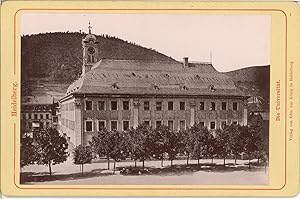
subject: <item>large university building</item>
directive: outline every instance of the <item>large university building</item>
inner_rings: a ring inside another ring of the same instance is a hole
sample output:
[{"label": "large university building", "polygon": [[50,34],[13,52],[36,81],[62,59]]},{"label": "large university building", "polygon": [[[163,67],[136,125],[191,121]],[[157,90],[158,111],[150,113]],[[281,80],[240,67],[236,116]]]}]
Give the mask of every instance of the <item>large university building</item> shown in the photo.
[{"label": "large university building", "polygon": [[131,60],[105,59],[99,59],[98,43],[96,37],[90,32],[82,39],[83,53],[82,76],[70,85],[65,96],[60,101],[59,130],[69,138],[70,142],[76,145],[82,144],[87,145],[94,133],[102,129],[125,131],[132,127],[136,127],[142,122],[154,127],[165,125],[174,130],[178,130],[188,128],[196,123],[200,123],[209,129],[214,130],[220,128],[225,124],[236,123],[243,125],[247,125],[247,96],[237,89],[230,77],[217,71],[210,63],[199,63],[189,62],[188,58],[184,58],[183,62],[173,61]]}]

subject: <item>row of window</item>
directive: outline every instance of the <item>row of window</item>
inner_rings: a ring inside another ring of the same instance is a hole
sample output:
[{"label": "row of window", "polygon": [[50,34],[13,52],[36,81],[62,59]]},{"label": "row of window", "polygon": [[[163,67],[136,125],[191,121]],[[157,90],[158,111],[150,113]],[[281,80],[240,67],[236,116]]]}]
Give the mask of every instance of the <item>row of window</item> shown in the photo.
[{"label": "row of window", "polygon": [[22,110],[35,110],[40,111],[51,110],[52,108],[52,106],[50,105],[23,105],[22,108]]},{"label": "row of window", "polygon": [[50,114],[48,113],[44,114],[30,113],[26,113],[22,114],[22,119],[50,119]]},{"label": "row of window", "polygon": [[50,127],[50,122],[43,122],[45,123],[41,122],[29,122],[25,123],[26,125],[26,129],[41,129],[45,128]]},{"label": "row of window", "polygon": [[[93,132],[94,130],[94,122],[91,120],[86,120],[85,123],[85,131],[88,132]],[[97,120],[97,130],[99,131],[105,128],[107,128],[106,121],[104,120]],[[116,120],[111,120],[110,123],[110,129],[108,130],[118,130],[118,121]],[[123,120],[122,123],[122,130],[124,131],[129,130],[130,126],[130,124],[129,120]],[[185,130],[186,128],[186,120],[179,120],[179,129],[177,130]],[[170,130],[174,130],[174,120],[168,120],[167,123],[167,125]],[[214,121],[210,121],[209,125],[209,129],[214,130],[218,127],[216,127],[216,122]],[[164,121],[160,120],[156,120],[155,123],[155,127],[158,127],[162,125]],[[227,125],[227,121],[226,120],[222,120],[220,124],[220,128],[224,128],[225,125]],[[147,125],[151,126],[150,120],[146,120],[143,122]],[[238,124],[238,121],[233,119],[232,124]],[[205,123],[203,122],[199,122],[200,125],[205,126]]]},{"label": "row of window", "polygon": [[[118,101],[110,101],[110,110],[118,110]],[[85,104],[85,110],[93,110],[93,101],[86,101]],[[105,101],[98,101],[98,110],[106,110]],[[122,101],[122,110],[129,110],[130,108],[129,101]],[[156,101],[155,108],[159,111],[163,109],[163,102],[161,101]],[[167,110],[174,110],[174,102],[172,101],[168,101],[167,104]],[[209,106],[209,110],[217,110],[217,106],[216,102],[210,102]],[[228,102],[221,102],[220,110],[228,110]],[[143,109],[146,110],[150,110],[150,102],[148,101],[144,101],[143,104]],[[179,102],[179,110],[186,110],[186,102]],[[198,108],[199,106],[199,110],[205,110],[205,102],[200,102]],[[232,105],[232,110],[238,110],[238,104],[237,102],[233,102]]]}]

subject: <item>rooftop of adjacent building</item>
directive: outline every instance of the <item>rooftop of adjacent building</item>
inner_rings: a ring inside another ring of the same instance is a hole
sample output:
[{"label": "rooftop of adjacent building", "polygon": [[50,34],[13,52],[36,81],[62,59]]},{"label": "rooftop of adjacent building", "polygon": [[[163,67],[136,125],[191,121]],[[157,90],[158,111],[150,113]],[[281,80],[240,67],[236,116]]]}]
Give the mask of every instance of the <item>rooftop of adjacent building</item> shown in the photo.
[{"label": "rooftop of adjacent building", "polygon": [[22,101],[22,105],[50,105],[54,103],[57,103],[59,99],[49,95],[36,95],[32,96],[22,96],[21,101]]}]

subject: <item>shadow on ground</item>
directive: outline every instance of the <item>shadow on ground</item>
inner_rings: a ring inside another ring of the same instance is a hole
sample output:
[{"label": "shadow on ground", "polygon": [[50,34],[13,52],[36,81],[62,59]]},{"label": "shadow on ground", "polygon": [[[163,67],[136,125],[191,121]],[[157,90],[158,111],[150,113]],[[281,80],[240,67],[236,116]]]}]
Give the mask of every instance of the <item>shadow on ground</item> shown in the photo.
[{"label": "shadow on ground", "polygon": [[141,167],[120,167],[116,168],[120,171],[120,174],[125,175],[182,175],[191,174],[199,171],[214,172],[224,172],[245,171],[250,172],[265,171],[265,168],[260,166],[254,166],[252,165],[249,169],[248,165],[240,164],[242,165],[236,164],[237,165],[231,164],[226,164],[225,168],[224,165],[209,164],[205,163],[207,164],[201,164],[179,165],[167,166],[162,168],[146,167],[144,169]]},{"label": "shadow on ground", "polygon": [[53,172],[51,177],[48,172],[36,172],[38,173],[32,172],[22,172],[20,175],[20,182],[21,184],[25,184],[29,182],[36,182],[55,181],[65,181],[82,179],[98,177],[104,176],[113,175],[113,171],[109,172],[102,172],[106,169],[95,169],[88,172],[84,172],[83,175],[80,173],[61,174],[57,174],[54,172]]}]

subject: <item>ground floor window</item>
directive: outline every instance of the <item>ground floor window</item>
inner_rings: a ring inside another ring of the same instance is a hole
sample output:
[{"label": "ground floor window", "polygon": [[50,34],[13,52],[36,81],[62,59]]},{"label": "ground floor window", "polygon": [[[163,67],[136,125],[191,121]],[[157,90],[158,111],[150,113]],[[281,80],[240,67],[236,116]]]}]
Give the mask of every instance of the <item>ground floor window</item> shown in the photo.
[{"label": "ground floor window", "polygon": [[111,131],[113,131],[117,130],[118,124],[118,122],[116,121],[111,121]]},{"label": "ground floor window", "polygon": [[103,129],[106,127],[105,123],[107,123],[103,120],[99,120],[98,123],[98,131],[104,130]]},{"label": "ground floor window", "polygon": [[215,121],[211,121],[213,122],[210,122],[210,129],[214,130],[215,128],[216,130],[216,125]]},{"label": "ground floor window", "polygon": [[156,121],[156,128],[162,125],[162,121],[161,120],[157,120],[159,121]]},{"label": "ground floor window", "polygon": [[85,130],[86,132],[90,132],[93,131],[93,121],[85,121]]},{"label": "ground floor window", "polygon": [[232,123],[232,124],[237,125],[238,125],[238,121],[237,120],[233,120]]},{"label": "ground floor window", "polygon": [[237,102],[233,102],[233,110],[238,110],[238,103]]},{"label": "ground floor window", "polygon": [[145,120],[144,123],[145,125],[150,126],[150,121],[149,120]]},{"label": "ground floor window", "polygon": [[174,123],[173,120],[168,120],[168,127],[170,131],[173,131],[174,127]]},{"label": "ground floor window", "polygon": [[205,124],[202,120],[200,123],[199,121],[199,125],[203,127],[205,126]]},{"label": "ground floor window", "polygon": [[227,124],[226,120],[222,121],[221,122],[221,128],[224,129],[225,129],[225,127]]},{"label": "ground floor window", "polygon": [[185,130],[186,128],[186,124],[185,120],[180,120],[179,123],[179,129],[181,130]]},{"label": "ground floor window", "polygon": [[123,131],[125,131],[129,130],[129,121],[123,121]]}]

